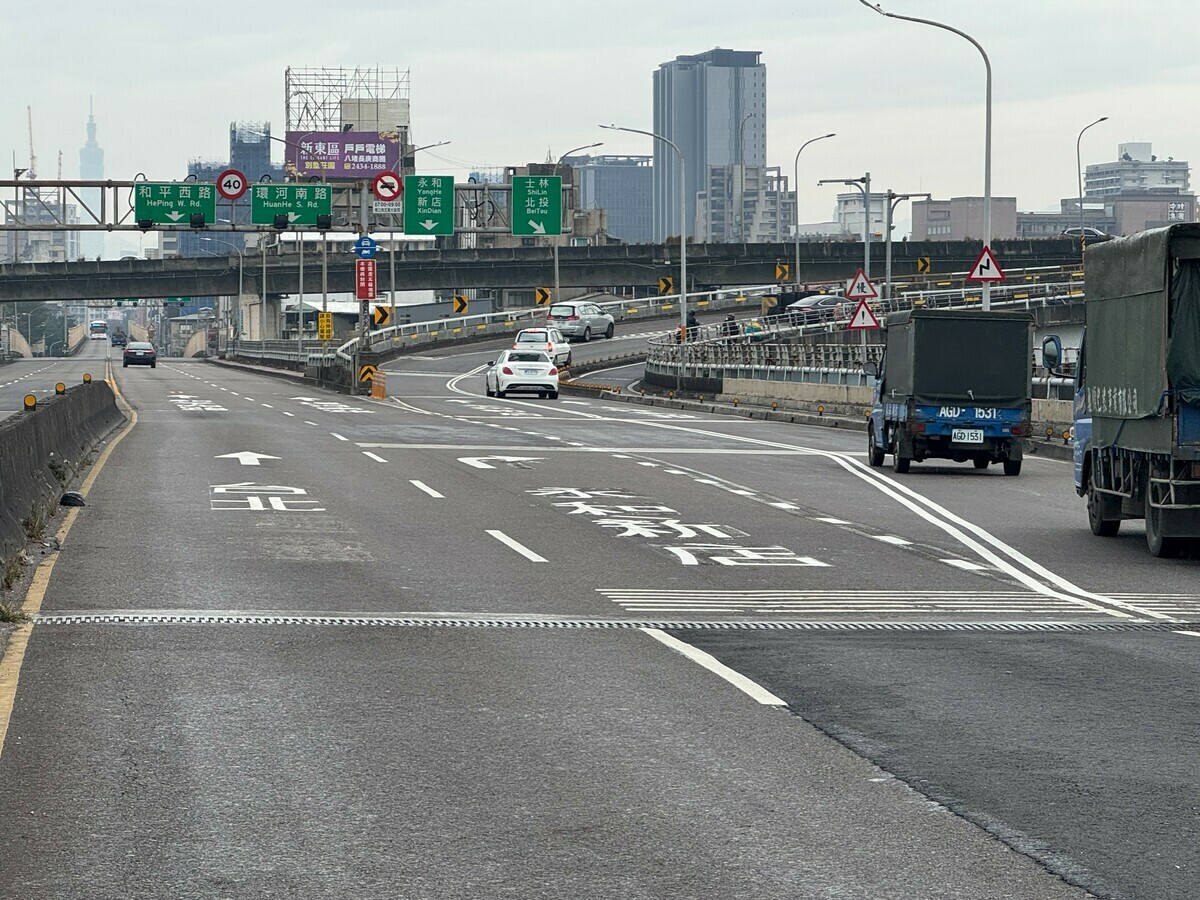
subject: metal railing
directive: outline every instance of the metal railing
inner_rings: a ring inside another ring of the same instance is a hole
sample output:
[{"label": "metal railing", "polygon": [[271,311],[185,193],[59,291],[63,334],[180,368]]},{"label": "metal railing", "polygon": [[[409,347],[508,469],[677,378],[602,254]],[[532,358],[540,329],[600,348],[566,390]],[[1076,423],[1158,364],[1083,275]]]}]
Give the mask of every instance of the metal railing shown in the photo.
[{"label": "metal railing", "polygon": [[[799,343],[800,336],[844,331],[858,302],[847,300],[832,307],[803,309],[764,316],[749,325],[738,323],[712,323],[650,339],[646,365],[646,375],[678,379],[751,378],[768,380],[852,384],[869,384],[861,369],[866,361],[879,361],[883,343]],[[1066,272],[1064,281],[1034,281],[993,288],[991,304],[994,309],[1023,309],[1068,303],[1082,296],[1082,281]],[[978,288],[941,289],[905,291],[890,301],[874,301],[869,304],[876,317],[911,308],[979,309],[980,295]]]}]

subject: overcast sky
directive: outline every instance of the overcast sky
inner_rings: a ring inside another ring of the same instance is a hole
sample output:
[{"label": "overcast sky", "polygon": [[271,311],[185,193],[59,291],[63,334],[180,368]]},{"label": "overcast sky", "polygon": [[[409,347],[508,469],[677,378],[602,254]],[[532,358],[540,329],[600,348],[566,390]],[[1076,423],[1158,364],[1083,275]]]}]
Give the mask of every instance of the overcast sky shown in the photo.
[{"label": "overcast sky", "polygon": [[[190,158],[226,159],[231,120],[269,120],[276,135],[284,132],[284,68],[380,66],[411,70],[412,138],[419,144],[448,140],[452,145],[419,156],[420,170],[464,176],[469,169],[544,160],[591,141],[605,141],[600,153],[650,153],[649,138],[598,130],[599,123],[652,127],[651,74],[663,61],[719,47],[761,51],[767,72],[767,160],[791,174],[796,148],[810,137],[832,131],[839,136],[811,146],[801,158],[801,220],[829,219],[836,189],[816,187],[817,178],[856,177],[870,170],[874,188],[930,192],[939,197],[983,194],[984,68],[977,50],[950,32],[878,16],[855,0],[613,0],[588,4],[490,0],[387,0],[371,3],[295,0],[81,3],[7,5],[1,27],[5,89],[0,94],[0,151],[23,167],[29,158],[25,107],[31,106],[39,177],[55,178],[59,150],[64,178],[77,178],[90,94],[93,98],[107,178],[169,180],[183,177]],[[1016,196],[1019,210],[1049,209],[1076,192],[1075,142],[1079,129],[1101,115],[1111,118],[1083,136],[1083,164],[1113,160],[1118,142],[1151,141],[1158,156],[1200,162],[1200,135],[1194,108],[1200,89],[1200,0],[883,0],[888,11],[939,20],[974,35],[990,56],[994,71],[993,195]]]}]

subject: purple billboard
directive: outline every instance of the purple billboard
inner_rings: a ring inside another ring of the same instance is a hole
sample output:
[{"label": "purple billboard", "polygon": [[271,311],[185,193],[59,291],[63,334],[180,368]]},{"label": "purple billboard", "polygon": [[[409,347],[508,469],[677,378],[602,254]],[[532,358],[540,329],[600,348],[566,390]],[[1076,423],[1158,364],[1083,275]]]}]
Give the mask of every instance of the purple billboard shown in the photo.
[{"label": "purple billboard", "polygon": [[369,179],[384,171],[395,171],[399,163],[400,145],[395,133],[384,136],[376,132],[351,132],[288,132],[286,138],[285,171],[297,178],[306,179],[313,176],[330,180],[345,179]]}]

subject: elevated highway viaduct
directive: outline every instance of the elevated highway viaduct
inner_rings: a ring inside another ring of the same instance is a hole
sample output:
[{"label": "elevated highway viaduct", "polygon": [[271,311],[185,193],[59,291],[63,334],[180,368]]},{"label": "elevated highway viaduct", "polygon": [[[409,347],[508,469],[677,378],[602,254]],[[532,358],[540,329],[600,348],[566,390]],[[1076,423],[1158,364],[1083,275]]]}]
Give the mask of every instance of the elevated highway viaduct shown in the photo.
[{"label": "elevated highway viaduct", "polygon": [[[19,263],[0,266],[0,302],[237,295],[240,276],[243,293],[263,296],[295,293],[300,285],[297,255],[267,255],[264,271],[262,257],[248,252],[241,267],[236,256],[53,263]],[[396,290],[531,289],[553,283],[552,249],[546,246],[508,249],[430,249],[395,251]],[[678,244],[561,247],[559,263],[560,285],[571,288],[628,287],[656,290],[659,278],[678,274]],[[774,282],[778,263],[796,264],[794,243],[702,244],[688,246],[689,290]],[[893,243],[893,277],[915,276],[920,258],[929,257],[932,276],[967,271],[981,249],[977,240]],[[864,261],[861,242],[800,243],[800,272],[791,278],[802,283],[848,279]],[[997,241],[991,246],[1005,269],[1079,264],[1080,245],[1068,238],[1032,241]],[[339,293],[354,290],[354,255],[347,251],[328,255],[328,290]],[[306,287],[318,290],[322,279],[319,255],[306,256]],[[389,289],[391,259],[386,251],[378,256],[380,291]],[[884,268],[884,245],[872,244],[872,276],[880,282]]]}]

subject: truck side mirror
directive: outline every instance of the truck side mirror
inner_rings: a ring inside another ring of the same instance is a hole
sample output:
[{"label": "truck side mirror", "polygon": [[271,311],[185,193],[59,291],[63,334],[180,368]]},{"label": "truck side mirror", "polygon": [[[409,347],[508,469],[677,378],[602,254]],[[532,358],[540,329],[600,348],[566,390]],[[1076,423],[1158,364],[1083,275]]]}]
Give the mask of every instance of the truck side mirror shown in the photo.
[{"label": "truck side mirror", "polygon": [[1042,358],[1043,366],[1054,374],[1061,365],[1063,357],[1062,343],[1059,337],[1055,335],[1051,335],[1044,338],[1042,344]]}]

